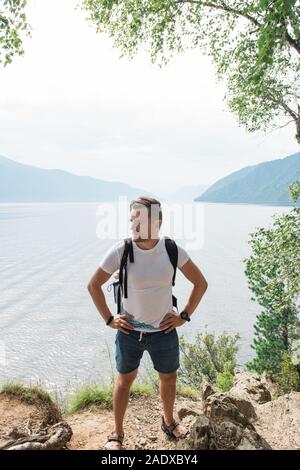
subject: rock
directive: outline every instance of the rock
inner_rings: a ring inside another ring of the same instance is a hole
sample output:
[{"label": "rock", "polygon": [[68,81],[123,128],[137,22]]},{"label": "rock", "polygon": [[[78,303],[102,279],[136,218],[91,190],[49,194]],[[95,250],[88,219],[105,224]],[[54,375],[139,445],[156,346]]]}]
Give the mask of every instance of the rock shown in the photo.
[{"label": "rock", "polygon": [[230,396],[234,397],[238,399],[243,400],[250,401],[255,404],[257,403],[260,404],[268,402],[272,399],[270,391],[267,387],[267,381],[262,377],[256,374],[245,371],[235,370],[235,377],[233,386],[230,391]]},{"label": "rock", "polygon": [[188,416],[198,416],[200,413],[188,407],[184,406],[179,406],[177,409],[177,413],[180,420],[181,420]]},{"label": "rock", "polygon": [[[198,416],[194,422],[190,430],[190,434],[186,439],[182,439],[177,442],[177,450],[240,450],[244,449],[255,450],[271,450],[270,445],[258,434],[253,426],[249,422],[246,426],[241,424],[241,419],[237,422],[232,421],[233,417],[239,416],[239,411],[236,409],[229,412],[227,418],[222,413],[222,419],[219,415],[217,421],[207,416],[203,415]],[[235,406],[231,405],[228,409]],[[247,422],[246,417],[244,423]]]},{"label": "rock", "polygon": [[277,398],[278,394],[278,386],[273,382],[270,374],[265,372],[261,375],[261,382],[265,385],[266,389],[270,392],[272,400]]},{"label": "rock", "polygon": [[196,420],[194,424],[191,429],[191,434],[189,438],[193,443],[195,449],[208,449],[210,444],[211,437],[210,420],[204,415],[200,415]]},{"label": "rock", "polygon": [[[204,414],[199,415],[194,421],[191,426],[189,436],[184,440],[180,440],[177,444],[177,449],[186,450],[190,450],[194,449],[199,450],[236,450],[249,449],[262,450],[271,449],[270,445],[259,435],[250,420],[255,412],[252,404],[248,401],[243,402],[235,399],[228,394],[216,393],[208,395],[204,402]],[[244,409],[248,416],[243,413],[241,409]]]},{"label": "rock", "polygon": [[138,450],[144,449],[145,445],[146,447],[147,441],[145,438],[139,438],[135,444],[135,449]]},{"label": "rock", "polygon": [[240,442],[236,450],[257,450],[257,448],[253,445],[252,445],[250,441],[244,438],[240,441]]},{"label": "rock", "polygon": [[227,401],[234,404],[236,406],[240,413],[247,417],[250,420],[255,420],[257,419],[257,415],[254,407],[251,401],[248,400],[244,398],[242,398],[238,396],[233,396],[229,393],[226,398]]},{"label": "rock", "polygon": [[[223,393],[215,391],[207,382],[203,382],[201,387],[202,403],[197,404],[197,409],[201,413],[196,418],[190,415],[185,418],[185,426],[189,420],[190,435],[185,439],[177,442],[177,448],[189,450],[196,449],[228,449],[245,450],[266,449],[291,450],[300,450],[300,393],[295,391],[277,398],[276,387],[266,373],[261,376],[245,371],[235,370],[236,375],[233,388],[229,392]],[[184,408],[192,407],[192,402],[185,402]]]},{"label": "rock", "polygon": [[243,436],[239,444],[236,449],[237,450],[272,450],[272,448],[268,442],[253,428],[253,430],[246,428],[245,430],[244,428]]},{"label": "rock", "polygon": [[261,435],[269,442],[273,449],[284,450],[300,450],[300,392],[292,392],[279,397],[277,399],[258,406],[257,409],[258,419],[255,425]]},{"label": "rock", "polygon": [[190,430],[190,434],[187,438],[183,439],[179,439],[177,443],[177,449],[183,450],[186,449],[193,449],[206,450],[210,448],[211,434],[211,429],[210,422],[209,418],[202,414],[196,418],[193,425]]},{"label": "rock", "polygon": [[211,395],[215,393],[216,393],[216,391],[208,381],[204,380],[203,380],[201,384],[201,388],[200,391],[202,400],[204,401]]},{"label": "rock", "polygon": [[245,415],[241,413],[237,407],[233,402],[230,397],[224,394],[216,394],[212,395],[206,400],[204,408],[206,416],[210,417],[213,420],[219,422],[223,420],[232,421],[239,424],[244,427],[250,425],[251,425],[249,419]]},{"label": "rock", "polygon": [[180,439],[177,443],[177,449],[180,450],[270,450],[271,448],[269,444],[258,434],[254,428],[250,427],[244,427],[237,423],[229,421],[223,421],[215,422],[204,415],[200,415],[196,419],[190,431],[190,435],[185,439]]},{"label": "rock", "polygon": [[[201,395],[203,402],[205,408],[209,402],[207,400],[208,398],[217,394],[221,397],[227,397],[227,401],[229,401],[235,405],[241,413],[251,420],[255,420],[257,417],[252,401],[252,396],[255,395],[254,391],[249,397],[249,392],[245,385],[245,380],[249,389],[249,383],[252,383],[252,387],[251,389],[253,392],[254,389],[253,381],[250,381],[250,376],[251,374],[243,373],[236,369],[236,374],[237,374],[233,388],[225,394],[216,391],[207,381],[203,381],[201,387]],[[258,384],[255,379],[255,385],[261,392],[261,388],[265,389],[265,386],[260,383]],[[245,378],[245,374],[248,376]]]},{"label": "rock", "polygon": [[220,421],[219,423],[214,425],[213,430],[214,428],[214,435],[213,448],[218,449],[236,449],[239,445],[243,437],[243,427],[236,424],[230,421]]}]

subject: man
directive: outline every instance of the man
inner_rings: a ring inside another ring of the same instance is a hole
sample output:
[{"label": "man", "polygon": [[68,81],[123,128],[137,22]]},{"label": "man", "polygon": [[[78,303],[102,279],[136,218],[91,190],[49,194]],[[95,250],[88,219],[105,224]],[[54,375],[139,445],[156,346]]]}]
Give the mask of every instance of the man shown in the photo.
[{"label": "man", "polygon": [[190,318],[208,287],[207,281],[184,249],[178,245],[178,259],[177,266],[193,286],[187,303],[180,315],[173,309],[172,298],[172,278],[174,270],[165,247],[165,239],[158,236],[162,221],[161,203],[155,199],[141,196],[130,204],[130,214],[134,262],[127,262],[127,298],[122,299],[123,310],[121,314],[113,316],[107,304],[101,287],[120,266],[124,245],[123,239],[116,243],[108,250],[88,285],[88,289],[96,306],[107,325],[111,328],[118,330],[116,336],[116,365],[119,374],[115,383],[113,397],[113,405],[115,421],[115,428],[109,436],[105,449],[110,450],[118,450],[122,448],[124,437],[123,422],[129,399],[130,388],[137,375],[138,369],[144,350],[149,352],[155,370],[159,373],[160,385],[160,396],[162,401],[164,416],[162,416],[161,428],[168,435],[174,438],[186,437],[188,430],[174,419],[173,412],[176,394],[176,381],[179,364],[179,342],[176,328],[183,326]]}]

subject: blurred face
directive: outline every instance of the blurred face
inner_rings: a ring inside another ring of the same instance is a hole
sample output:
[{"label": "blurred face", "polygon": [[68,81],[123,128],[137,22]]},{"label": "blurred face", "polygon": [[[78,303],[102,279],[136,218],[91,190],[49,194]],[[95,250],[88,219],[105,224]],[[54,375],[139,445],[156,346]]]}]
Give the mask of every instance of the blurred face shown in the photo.
[{"label": "blurred face", "polygon": [[158,234],[160,226],[159,220],[155,220],[154,217],[151,224],[151,216],[148,212],[147,206],[140,205],[139,207],[135,206],[131,209],[130,214],[130,218],[132,235],[134,240],[145,240],[158,238]]}]

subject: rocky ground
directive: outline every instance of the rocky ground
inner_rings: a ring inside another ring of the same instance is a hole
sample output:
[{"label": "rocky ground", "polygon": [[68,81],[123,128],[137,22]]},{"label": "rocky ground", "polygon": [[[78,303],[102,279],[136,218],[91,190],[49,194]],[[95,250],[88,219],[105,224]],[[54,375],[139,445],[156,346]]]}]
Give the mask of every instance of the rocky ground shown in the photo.
[{"label": "rocky ground", "polygon": [[[160,429],[160,421],[162,413],[161,405],[157,397],[131,397],[124,422],[124,431],[125,435],[124,448],[128,449],[176,449],[176,442],[168,439]],[[68,417],[67,420],[73,431],[73,436],[68,446],[71,449],[103,449],[106,441],[107,435],[114,429],[114,423],[112,411],[83,411],[73,416]],[[178,398],[177,405],[180,409],[186,405],[199,410],[200,402],[192,402],[186,399]]]},{"label": "rocky ground", "polygon": [[[134,396],[130,400],[125,419],[125,449],[143,449],[148,450],[165,449],[300,449],[300,392],[295,392],[276,398],[274,386],[265,379],[241,370],[236,376],[235,383],[230,392],[222,393],[215,390],[207,383],[203,383],[199,395],[199,400],[195,401],[177,396],[175,417],[180,419],[190,430],[189,436],[183,440],[169,440],[160,429],[160,421],[162,413],[161,403],[158,397]],[[70,416],[62,416],[55,408],[44,402],[27,404],[17,397],[0,395],[0,448],[8,445],[26,445],[34,443],[35,448],[58,448],[87,450],[103,449],[108,435],[114,427],[112,411],[97,409],[85,410]]]}]

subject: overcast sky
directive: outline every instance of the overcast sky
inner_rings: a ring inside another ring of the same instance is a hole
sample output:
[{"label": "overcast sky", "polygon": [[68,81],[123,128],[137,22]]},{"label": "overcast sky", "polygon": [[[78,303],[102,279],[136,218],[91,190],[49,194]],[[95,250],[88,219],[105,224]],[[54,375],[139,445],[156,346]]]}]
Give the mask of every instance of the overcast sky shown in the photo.
[{"label": "overcast sky", "polygon": [[188,185],[211,184],[221,177],[245,166],[286,156],[300,150],[294,138],[295,130],[292,125],[266,135],[262,132],[251,134],[237,124],[235,116],[230,113],[223,98],[225,91],[224,86],[216,83],[213,64],[197,50],[178,56],[164,69],[151,64],[149,56],[142,51],[133,61],[119,58],[120,52],[112,47],[112,41],[104,35],[97,34],[92,26],[88,24],[83,11],[73,9],[78,0],[29,0],[27,11],[29,21],[33,27],[32,38],[25,41],[26,55],[15,59],[12,65],[0,70],[0,154],[18,161],[46,168],[58,168],[78,174],[93,176],[104,180],[119,181],[160,194]]}]

